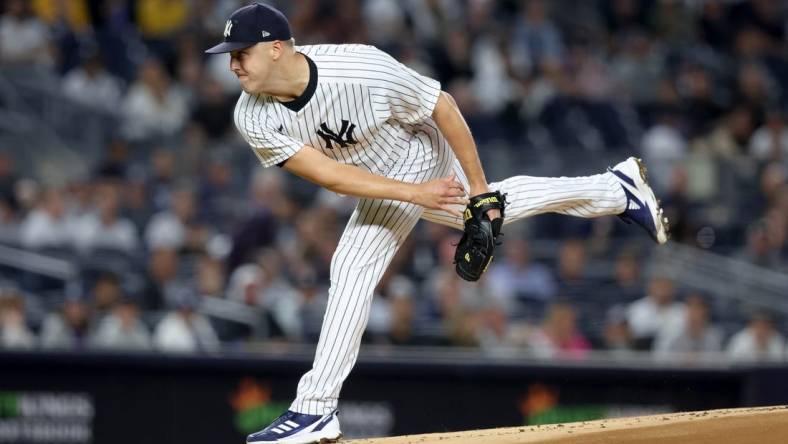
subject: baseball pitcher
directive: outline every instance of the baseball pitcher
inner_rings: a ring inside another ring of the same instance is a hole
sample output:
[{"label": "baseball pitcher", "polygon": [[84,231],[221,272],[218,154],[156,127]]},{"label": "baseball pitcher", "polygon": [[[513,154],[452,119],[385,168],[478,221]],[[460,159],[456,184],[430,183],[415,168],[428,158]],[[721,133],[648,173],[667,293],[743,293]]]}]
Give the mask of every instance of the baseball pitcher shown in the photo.
[{"label": "baseball pitcher", "polygon": [[264,167],[277,166],[337,193],[359,197],[359,201],[345,228],[331,262],[329,299],[312,368],[301,379],[291,408],[266,428],[249,436],[247,443],[329,443],[342,437],[336,409],[341,386],[354,365],[369,315],[373,291],[394,255],[420,218],[464,230],[455,258],[457,272],[466,280],[476,281],[489,265],[503,225],[547,211],[588,218],[614,214],[638,224],[659,244],[667,241],[667,222],[645,178],[645,169],[637,158],[629,158],[604,173],[587,177],[548,178],[519,176],[488,184],[479,159],[474,140],[452,97],[436,81],[416,73],[377,48],[359,44],[295,46],[287,18],[277,9],[256,3],[236,10],[225,23],[224,41],[205,52],[231,54],[230,69],[237,75],[242,91],[234,112],[235,125]]}]

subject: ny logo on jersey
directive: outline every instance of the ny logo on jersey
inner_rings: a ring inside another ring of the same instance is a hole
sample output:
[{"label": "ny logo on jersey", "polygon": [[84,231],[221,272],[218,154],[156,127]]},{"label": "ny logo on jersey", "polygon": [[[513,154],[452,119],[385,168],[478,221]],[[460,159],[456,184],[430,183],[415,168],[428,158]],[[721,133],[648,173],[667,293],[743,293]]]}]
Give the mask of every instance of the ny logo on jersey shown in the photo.
[{"label": "ny logo on jersey", "polygon": [[226,38],[230,36],[233,24],[231,20],[227,20],[226,23],[224,30],[223,36]]},{"label": "ny logo on jersey", "polygon": [[325,122],[321,124],[317,134],[324,140],[326,149],[333,149],[334,147],[333,142],[343,148],[349,145],[358,143],[353,136],[353,132],[356,126],[356,125],[346,120],[342,120],[342,126],[338,133],[336,133],[329,128]]}]

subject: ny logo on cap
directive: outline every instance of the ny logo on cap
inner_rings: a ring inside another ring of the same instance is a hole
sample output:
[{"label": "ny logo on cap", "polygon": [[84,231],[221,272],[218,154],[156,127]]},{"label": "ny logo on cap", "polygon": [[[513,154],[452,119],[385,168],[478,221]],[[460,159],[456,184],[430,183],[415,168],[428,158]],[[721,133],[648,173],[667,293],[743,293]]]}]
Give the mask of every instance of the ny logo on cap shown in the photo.
[{"label": "ny logo on cap", "polygon": [[233,25],[232,21],[231,20],[227,20],[224,31],[223,35],[225,38],[229,37],[231,33],[231,29]]}]

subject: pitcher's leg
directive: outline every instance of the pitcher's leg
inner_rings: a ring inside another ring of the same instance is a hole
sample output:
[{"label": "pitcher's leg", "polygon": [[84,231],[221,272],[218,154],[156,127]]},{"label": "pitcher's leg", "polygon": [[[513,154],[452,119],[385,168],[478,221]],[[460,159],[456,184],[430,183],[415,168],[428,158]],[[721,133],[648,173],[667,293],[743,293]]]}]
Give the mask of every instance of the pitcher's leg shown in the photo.
[{"label": "pitcher's leg", "polygon": [[[551,212],[589,218],[622,213],[626,209],[627,199],[619,181],[613,173],[607,172],[597,175],[577,177],[548,177],[514,176],[501,181],[488,184],[491,190],[499,190],[506,195],[507,203],[504,224],[527,217],[543,213]],[[422,215],[424,219],[461,229],[463,225],[462,219],[441,211],[426,209]],[[467,187],[467,181],[458,163],[454,166],[458,177]]]},{"label": "pitcher's leg", "polygon": [[625,209],[627,200],[619,181],[613,174],[607,172],[597,175],[577,177],[549,177],[515,176],[502,181],[490,184],[490,188],[499,190],[506,195],[507,202],[505,223],[543,213],[551,212],[586,218],[620,214]]},{"label": "pitcher's leg", "polygon": [[374,289],[378,283],[395,253],[419,219],[422,209],[418,206],[401,202],[362,199],[359,203],[345,229],[331,263],[329,299],[323,321],[312,369],[303,376],[298,385],[297,396],[290,409],[297,412],[319,415],[327,414],[336,409],[341,386],[356,361],[363,332],[367,324]]}]

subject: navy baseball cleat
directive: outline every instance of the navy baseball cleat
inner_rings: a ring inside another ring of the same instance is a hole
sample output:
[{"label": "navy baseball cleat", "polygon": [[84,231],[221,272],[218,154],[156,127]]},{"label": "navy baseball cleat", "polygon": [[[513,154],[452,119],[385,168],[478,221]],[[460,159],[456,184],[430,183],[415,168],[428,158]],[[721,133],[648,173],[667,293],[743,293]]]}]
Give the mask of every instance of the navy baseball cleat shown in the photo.
[{"label": "navy baseball cleat", "polygon": [[618,216],[628,223],[634,222],[646,230],[653,240],[659,244],[664,244],[668,239],[668,219],[663,215],[663,211],[647,181],[646,168],[641,159],[631,157],[607,170],[618,177],[627,198],[627,208]]},{"label": "navy baseball cleat", "polygon": [[289,410],[280,416],[266,428],[247,437],[247,444],[266,444],[270,443],[291,444],[319,444],[332,443],[338,441],[342,435],[340,430],[337,409],[326,415],[314,415],[299,413]]}]

